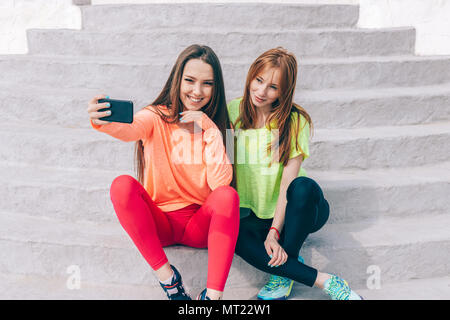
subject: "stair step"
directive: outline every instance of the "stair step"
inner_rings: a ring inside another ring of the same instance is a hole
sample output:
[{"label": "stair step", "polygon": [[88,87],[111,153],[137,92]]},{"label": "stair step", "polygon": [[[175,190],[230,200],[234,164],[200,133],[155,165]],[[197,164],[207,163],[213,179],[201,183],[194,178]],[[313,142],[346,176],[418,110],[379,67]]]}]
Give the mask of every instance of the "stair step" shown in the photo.
[{"label": "stair step", "polygon": [[446,121],[450,119],[450,82],[438,85],[417,87],[378,88],[355,90],[336,90],[299,91],[296,96],[296,100],[306,109],[311,116],[316,127],[325,129],[334,128],[354,128],[379,126],[423,124],[438,121]]},{"label": "stair step", "polygon": [[[450,121],[450,82],[440,85],[403,88],[380,88],[360,90],[324,90],[312,91],[302,90],[297,92],[295,100],[309,112],[317,129],[372,127],[378,126],[424,124],[436,121]],[[93,89],[59,89],[55,92],[54,88],[36,85],[28,86],[5,85],[0,92],[0,107],[3,111],[0,115],[0,120],[4,123],[36,124],[74,128],[89,128],[91,124],[87,120],[87,104],[95,95],[106,93],[113,98],[129,100],[133,100],[136,112],[154,100],[162,87],[147,90],[115,88]],[[235,91],[227,90],[227,101],[243,95],[241,91]]]},{"label": "stair step", "polygon": [[400,167],[405,165],[412,166],[417,166],[436,163],[450,160],[450,150],[447,149],[450,131],[450,122],[441,122],[431,124],[404,126],[393,126],[347,129],[318,129],[312,139],[310,150],[311,156],[305,163],[305,167],[317,170],[356,169],[366,169],[386,167]]},{"label": "stair step", "polygon": [[[32,275],[0,274],[0,283],[3,289],[0,293],[0,300],[74,300],[163,300],[167,299],[162,291],[147,286],[137,285],[100,284],[90,282],[82,282],[79,289],[68,289],[67,282],[69,274],[64,278],[53,277],[49,278],[40,276]],[[450,277],[441,277],[439,278],[408,280],[407,282],[383,284],[379,289],[361,289],[357,291],[366,300],[448,300],[450,296]],[[295,283],[290,296],[290,300],[329,300],[328,296],[317,288],[311,288]],[[224,289],[224,300],[255,300],[259,287],[251,287],[246,288]],[[204,288],[187,288],[189,294],[194,297]]]},{"label": "stair step", "polygon": [[[1,55],[0,60],[0,71],[8,81],[9,85],[33,85],[37,83],[47,86],[54,86],[60,88],[96,88],[115,87],[140,89],[149,88],[158,88],[158,93],[166,81],[176,57],[165,56],[156,60],[143,60],[124,58],[95,59],[91,57],[71,56]],[[442,84],[450,82],[450,57],[442,56],[427,57],[405,56],[390,56],[388,57],[355,57],[340,59],[305,59],[300,62],[300,72],[298,80],[297,90],[317,90],[343,88],[361,89],[366,88],[383,88],[401,86],[405,87]],[[221,59],[226,90],[242,92],[247,71],[252,61],[240,61]]]},{"label": "stair step", "polygon": [[[332,209],[328,223],[354,222],[387,217],[404,217],[443,214],[448,213],[450,202],[448,195],[450,191],[450,162],[433,165],[388,169],[321,171],[308,170],[308,175],[319,183]],[[11,163],[0,163],[0,211],[23,213],[35,216],[46,216],[67,221],[115,222],[117,219],[109,197],[109,189],[114,178],[122,174],[135,176],[133,171],[107,170],[103,167],[94,167],[86,169],[77,168],[73,169]]]},{"label": "stair step", "polygon": [[307,170],[308,176],[317,181],[322,188],[331,208],[329,223],[355,221],[363,221],[367,219],[378,219],[384,217],[397,217],[420,216],[424,214],[441,213],[448,213],[450,199],[446,195],[450,190],[450,161],[437,164],[415,167],[409,165],[397,168],[386,168],[363,170],[341,170],[327,171]]},{"label": "stair step", "polygon": [[28,165],[8,163],[0,163],[1,180],[0,189],[2,193],[0,204],[0,210],[22,213],[41,217],[46,216],[57,219],[74,222],[79,221],[104,222],[117,221],[109,194],[109,188],[114,178],[122,174],[134,175],[134,171],[110,171],[103,168],[77,169],[50,167],[39,165]]},{"label": "stair step", "polygon": [[[385,218],[371,221],[342,224],[327,224],[319,231],[309,236],[301,251],[306,263],[322,271],[339,275],[348,281],[353,289],[366,288],[368,276],[368,268],[374,266],[380,270],[381,283],[400,282],[418,278],[430,278],[447,276],[450,271],[447,254],[450,249],[450,235],[448,234],[449,214],[427,218],[419,217]],[[152,271],[118,223],[70,223],[63,221],[2,212],[0,216],[0,251],[4,257],[0,262],[0,271],[6,274],[10,273],[36,275],[51,277],[67,277],[67,268],[74,265],[79,267],[83,281],[102,283],[111,283],[135,285],[148,285],[160,289]],[[197,249],[181,246],[175,246],[164,249],[170,262],[178,268],[183,275],[183,279],[188,287],[200,288],[205,286],[207,269],[207,249]],[[261,287],[267,279],[267,275],[255,269],[246,263],[239,257],[235,256],[227,283],[227,288],[245,288],[249,286]]]},{"label": "stair step", "polygon": [[373,29],[312,29],[289,31],[258,30],[254,31],[238,31],[232,32],[228,29],[201,28],[195,29],[183,28],[159,28],[147,31],[111,33],[107,31],[63,30],[33,29],[27,31],[29,54],[45,54],[94,56],[99,57],[158,58],[163,51],[166,56],[176,56],[185,48],[194,43],[198,43],[208,45],[215,51],[219,58],[236,59],[254,59],[267,49],[267,43],[271,43],[272,47],[282,46],[294,53],[299,60],[312,57],[338,57],[376,55],[391,55],[414,54],[415,30],[411,28]]},{"label": "stair step", "polygon": [[87,282],[83,281],[79,289],[66,285],[70,274],[65,277],[50,277],[35,275],[5,274],[0,274],[0,284],[3,289],[0,293],[0,299],[5,300],[103,300],[136,300],[140,299],[151,300],[162,300],[165,296],[162,290],[158,291],[153,288],[144,285],[104,284],[98,284],[94,282]]},{"label": "stair step", "polygon": [[110,136],[97,131],[93,129],[81,129],[53,127],[45,126],[5,125],[0,131],[0,161],[16,163],[39,164],[39,165],[69,168],[97,168],[101,170],[121,170],[128,171],[133,169],[134,143],[125,143]]},{"label": "stair step", "polygon": [[[310,157],[304,163],[305,168],[313,170],[329,170],[368,169],[394,167],[431,165],[443,161],[449,161],[450,147],[448,143],[450,136],[450,121],[421,125],[342,129],[316,129],[310,143]],[[5,124],[0,129],[0,161],[23,163],[31,164],[36,163],[47,166],[78,168],[97,168],[128,171],[132,169],[134,153],[134,142],[125,143],[110,136],[92,129],[80,129],[30,125]]]},{"label": "stair step", "polygon": [[310,5],[267,3],[191,3],[187,4],[177,3],[172,4],[166,3],[153,3],[146,5],[97,5],[81,7],[83,28],[89,30],[115,31],[124,30],[150,30],[154,28],[179,27],[183,28],[187,26],[194,27],[211,27],[209,21],[214,21],[215,28],[225,28],[229,30],[268,28],[275,30],[306,28],[351,27],[356,25],[359,15],[359,7],[352,5]]},{"label": "stair step", "polygon": [[360,290],[359,293],[371,300],[448,300],[450,297],[450,279],[449,275],[444,277],[425,279],[414,279],[406,282],[396,283],[386,283],[378,290]]}]

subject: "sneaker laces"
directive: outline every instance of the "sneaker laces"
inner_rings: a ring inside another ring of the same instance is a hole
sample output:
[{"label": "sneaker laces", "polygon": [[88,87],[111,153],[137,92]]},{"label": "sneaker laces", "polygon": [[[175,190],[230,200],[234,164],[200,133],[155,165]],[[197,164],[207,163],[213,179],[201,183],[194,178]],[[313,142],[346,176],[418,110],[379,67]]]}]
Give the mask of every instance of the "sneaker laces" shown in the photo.
[{"label": "sneaker laces", "polygon": [[207,290],[208,289],[205,289],[198,295],[196,300],[211,300],[206,294]]},{"label": "sneaker laces", "polygon": [[181,275],[175,267],[171,265],[171,267],[174,273],[172,280],[170,284],[164,284],[160,282],[160,286],[162,287],[166,294],[169,300],[191,300],[190,296],[186,293],[182,283]]},{"label": "sneaker laces", "polygon": [[[180,298],[189,298],[189,297],[185,292],[185,290],[183,286],[180,282],[178,282],[171,286],[164,286],[167,297],[171,300],[177,299]],[[176,288],[177,292],[175,293],[170,294],[167,289],[169,289],[170,288]]]},{"label": "sneaker laces", "polygon": [[324,289],[326,293],[327,293],[331,296],[333,300],[348,300],[351,293],[348,283],[344,280],[338,277],[333,275],[328,281],[327,279],[328,285],[326,285]]},{"label": "sneaker laces", "polygon": [[285,287],[289,286],[291,281],[289,278],[287,278],[275,275],[271,275],[269,279],[269,280],[264,287],[265,290],[269,292],[273,291],[279,288],[280,286]]}]

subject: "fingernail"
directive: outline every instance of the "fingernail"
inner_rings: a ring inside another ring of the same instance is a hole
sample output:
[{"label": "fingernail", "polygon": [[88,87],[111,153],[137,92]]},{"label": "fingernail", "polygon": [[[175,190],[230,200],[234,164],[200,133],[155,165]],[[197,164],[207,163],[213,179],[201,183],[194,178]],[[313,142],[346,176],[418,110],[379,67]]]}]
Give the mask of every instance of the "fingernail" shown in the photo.
[{"label": "fingernail", "polygon": [[272,258],[272,255],[269,255],[270,258]]},{"label": "fingernail", "polygon": [[111,97],[107,96],[106,95],[106,99],[109,99]]},{"label": "fingernail", "polygon": [[106,113],[107,115],[111,115],[111,111],[106,111]]},{"label": "fingernail", "polygon": [[106,106],[109,107],[110,107],[110,103],[107,103]]}]

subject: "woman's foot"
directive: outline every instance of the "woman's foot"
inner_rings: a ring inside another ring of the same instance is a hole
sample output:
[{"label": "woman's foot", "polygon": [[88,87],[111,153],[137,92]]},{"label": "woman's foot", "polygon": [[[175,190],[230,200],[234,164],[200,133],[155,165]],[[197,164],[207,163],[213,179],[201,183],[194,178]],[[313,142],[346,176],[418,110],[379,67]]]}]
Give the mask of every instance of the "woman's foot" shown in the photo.
[{"label": "woman's foot", "polygon": [[196,300],[212,300],[207,296],[206,292],[207,294],[207,289],[205,289],[197,296]]},{"label": "woman's foot", "polygon": [[[274,275],[271,275],[270,279],[262,289],[258,292],[257,298],[261,300],[284,300],[288,298],[291,292],[294,282],[294,281],[288,278]],[[303,257],[299,255],[298,260],[299,262],[304,263]]]},{"label": "woman's foot", "polygon": [[288,278],[283,277],[275,275],[271,275],[268,282],[265,285],[259,292],[257,298],[261,300],[283,300],[287,299],[291,292],[293,285],[294,281]]},{"label": "woman's foot", "polygon": [[177,269],[173,266],[171,264],[171,267],[173,271],[173,276],[168,279],[164,281],[160,281],[161,286],[165,292],[169,300],[192,300],[189,295],[185,293],[185,290],[182,283],[182,279],[180,274]]},{"label": "woman's foot", "polygon": [[223,295],[223,292],[211,289],[205,289],[197,296],[196,300],[221,300]]},{"label": "woman's foot", "polygon": [[323,288],[324,291],[330,296],[332,300],[363,300],[363,298],[351,290],[347,282],[339,277],[335,275],[331,275],[331,277],[325,281]]}]

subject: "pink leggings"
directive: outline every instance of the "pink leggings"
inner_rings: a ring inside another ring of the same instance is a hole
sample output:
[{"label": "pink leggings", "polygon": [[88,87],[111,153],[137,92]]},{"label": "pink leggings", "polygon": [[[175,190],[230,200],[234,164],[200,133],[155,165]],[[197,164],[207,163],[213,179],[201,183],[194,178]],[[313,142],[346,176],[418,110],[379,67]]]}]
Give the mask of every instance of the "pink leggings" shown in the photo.
[{"label": "pink leggings", "polygon": [[239,229],[239,198],[237,192],[231,186],[222,186],[215,189],[208,197],[202,206],[195,204],[174,211],[164,212],[156,206],[154,202],[139,182],[131,176],[121,175],[112,182],[110,193],[112,202],[116,213],[121,224],[133,241],[142,255],[153,269],[157,270],[169,261],[162,247],[177,244],[181,244],[197,248],[208,248],[208,265],[207,288],[223,291],[232,262]]}]

